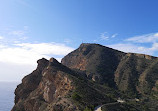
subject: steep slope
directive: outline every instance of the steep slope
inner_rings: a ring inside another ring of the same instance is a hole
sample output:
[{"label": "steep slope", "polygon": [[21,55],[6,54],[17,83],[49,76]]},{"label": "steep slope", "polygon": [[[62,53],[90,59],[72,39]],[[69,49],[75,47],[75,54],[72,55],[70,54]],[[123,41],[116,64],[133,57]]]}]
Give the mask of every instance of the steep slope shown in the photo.
[{"label": "steep slope", "polygon": [[115,86],[114,77],[114,73],[121,59],[125,54],[125,53],[107,47],[97,44],[81,44],[80,47],[63,58],[61,63],[66,66],[72,69],[77,69],[85,72],[88,77],[94,81],[104,84],[108,84],[110,87],[114,87]]},{"label": "steep slope", "polygon": [[156,83],[158,79],[158,68],[157,70],[158,64],[158,59],[155,57],[150,56],[141,54],[127,53],[122,59],[118,66],[116,71],[115,72],[115,81],[119,89],[123,91],[130,91],[134,93],[139,92],[137,93],[145,94],[149,94],[153,88],[154,88]]},{"label": "steep slope", "polygon": [[[79,48],[70,53],[63,58],[61,63],[60,63],[52,57],[49,61],[43,58],[37,61],[38,65],[36,70],[35,70],[30,74],[23,78],[22,83],[18,85],[15,91],[15,105],[11,111],[84,111],[91,111],[97,106],[103,105],[105,110],[113,110],[117,109],[118,111],[127,110],[152,111],[156,111],[158,106],[158,58],[147,55],[141,54],[130,53],[126,53],[116,50],[97,44],[85,44],[81,44]],[[118,104],[116,100],[120,97],[126,101],[125,104]]]},{"label": "steep slope", "polygon": [[117,89],[117,88],[122,91],[130,92],[131,94],[135,93],[139,93],[143,94],[150,93],[154,90],[154,91],[158,91],[157,87],[158,85],[158,69],[155,67],[158,67],[157,63],[157,59],[158,58],[147,55],[142,54],[126,53],[116,50],[97,44],[91,44],[85,43],[87,44],[81,44],[79,48],[65,56],[62,60],[62,64],[72,69],[77,70],[83,71],[86,74],[88,78],[101,84],[105,84],[109,86]]},{"label": "steep slope", "polygon": [[[49,61],[43,58],[44,59],[38,60],[38,65],[37,69],[23,79],[21,84],[16,88],[15,95],[15,105],[12,110],[13,111],[80,111],[84,109],[86,107],[92,108],[97,105],[100,104],[113,101],[113,99],[105,94],[103,93],[98,89],[100,87],[95,87],[94,83],[92,83],[86,80],[83,76],[78,76],[81,74],[78,74],[65,66],[64,66],[58,62],[53,58],[52,57]],[[102,91],[106,91],[111,90],[108,88],[102,88]]]}]

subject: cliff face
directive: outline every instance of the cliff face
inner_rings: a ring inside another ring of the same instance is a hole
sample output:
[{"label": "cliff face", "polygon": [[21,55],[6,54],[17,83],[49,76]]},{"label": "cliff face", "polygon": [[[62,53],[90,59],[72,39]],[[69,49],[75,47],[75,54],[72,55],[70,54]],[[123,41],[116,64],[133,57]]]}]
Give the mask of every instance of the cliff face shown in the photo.
[{"label": "cliff face", "polygon": [[[12,111],[82,111],[87,108],[92,111],[95,106],[116,101],[118,97],[134,98],[139,95],[144,98],[145,97],[151,95],[157,98],[158,86],[158,58],[142,54],[126,53],[116,50],[97,44],[81,44],[80,47],[64,57],[60,63],[52,57],[49,61],[43,58],[37,61],[38,65],[36,70],[35,70],[30,74],[24,77],[21,84],[16,87],[15,94],[15,104]],[[130,94],[131,95],[125,95]]]},{"label": "cliff face", "polygon": [[136,91],[140,93],[148,93],[152,91],[150,90],[157,90],[156,86],[154,86],[158,84],[157,78],[157,74],[158,72],[156,67],[158,67],[157,64],[157,59],[158,58],[147,55],[142,54],[126,53],[116,50],[97,44],[81,44],[79,48],[69,54],[62,59],[62,64],[72,69],[75,69],[83,71],[87,76],[89,78],[101,84],[106,84],[111,87],[117,88],[122,91],[128,91],[130,88],[130,91]]},{"label": "cliff face", "polygon": [[[15,105],[12,111],[40,111],[47,110],[51,109],[52,111],[55,110],[64,108],[66,111],[68,111],[72,109],[77,109],[70,100],[65,98],[65,94],[66,95],[71,91],[75,88],[74,87],[72,84],[72,80],[68,77],[67,73],[72,71],[67,68],[59,63],[53,58],[51,58],[50,61],[49,61],[45,59],[38,60],[38,65],[37,69],[27,76],[22,80],[22,84],[20,84],[17,88],[15,92]],[[66,103],[63,102],[67,101],[66,102]],[[48,105],[52,104],[51,105],[51,106]],[[67,105],[70,104],[70,106]]]},{"label": "cliff face", "polygon": [[98,82],[102,84],[107,84],[111,87],[113,87],[115,86],[114,77],[114,73],[121,59],[125,54],[125,53],[109,48],[98,44],[81,44],[79,48],[69,54],[62,59],[62,64],[70,68],[75,69],[81,70],[85,72],[87,76],[93,80],[94,81]]},{"label": "cliff face", "polygon": [[[12,110],[13,111],[79,111],[83,110],[85,106],[98,105],[107,102],[113,101],[113,99],[109,97],[105,94],[101,93],[97,88],[93,87],[94,83],[89,83],[83,75],[70,69],[63,65],[53,58],[52,57],[49,61],[43,58],[44,59],[38,60],[38,64],[37,69],[27,76],[23,78],[22,83],[18,85],[15,91],[15,105]],[[107,90],[103,88],[102,90]]]},{"label": "cliff face", "polygon": [[155,88],[155,84],[157,84],[158,68],[157,70],[158,65],[157,61],[158,59],[155,57],[150,56],[146,55],[138,54],[129,53],[125,55],[120,62],[115,72],[115,81],[117,85],[118,89],[123,90],[121,91],[126,91],[130,90],[131,91],[136,92],[136,91],[142,94],[149,94],[152,90],[153,92],[153,88]]}]

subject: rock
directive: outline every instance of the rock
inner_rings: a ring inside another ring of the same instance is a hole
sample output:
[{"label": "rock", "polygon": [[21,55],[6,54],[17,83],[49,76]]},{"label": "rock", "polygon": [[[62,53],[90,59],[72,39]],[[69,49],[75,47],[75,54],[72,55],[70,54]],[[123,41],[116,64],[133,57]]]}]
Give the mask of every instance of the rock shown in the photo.
[{"label": "rock", "polygon": [[[151,101],[155,101],[149,103],[138,101],[140,105],[135,105],[144,111],[144,104],[148,106],[156,109],[157,106],[155,100],[153,100],[154,97],[158,97],[157,93],[158,91],[158,58],[147,55],[141,54],[130,53],[126,53],[113,49],[97,44],[81,44],[79,48],[70,53],[63,58],[60,64],[55,58],[51,58],[49,61],[44,58],[37,61],[38,65],[36,69],[30,74],[26,76],[22,79],[22,83],[18,85],[15,91],[15,104],[12,111],[82,111],[86,108],[91,109],[99,105],[106,104],[106,108],[116,108],[113,105],[117,108],[129,108],[123,105],[114,104],[119,96],[134,99],[133,95],[141,95],[142,99],[146,97],[150,96],[154,94]],[[149,104],[154,103],[156,104]]]}]

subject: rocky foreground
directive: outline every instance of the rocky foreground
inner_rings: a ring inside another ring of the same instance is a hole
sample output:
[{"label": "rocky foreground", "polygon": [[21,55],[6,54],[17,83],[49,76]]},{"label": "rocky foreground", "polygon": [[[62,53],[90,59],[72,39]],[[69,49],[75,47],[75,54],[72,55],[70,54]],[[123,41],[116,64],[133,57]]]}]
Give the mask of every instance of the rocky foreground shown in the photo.
[{"label": "rocky foreground", "polygon": [[[102,105],[102,111],[152,111],[156,111],[158,106],[158,58],[147,55],[131,53],[126,53],[116,50],[97,44],[81,44],[80,47],[63,58],[61,64],[56,59],[52,58],[49,61],[43,58],[37,61],[38,65],[36,69],[30,74],[26,76],[22,79],[22,83],[18,85],[15,91],[15,104],[12,111],[93,111],[96,106]],[[121,103],[116,103],[119,97],[120,98],[127,102]]]}]

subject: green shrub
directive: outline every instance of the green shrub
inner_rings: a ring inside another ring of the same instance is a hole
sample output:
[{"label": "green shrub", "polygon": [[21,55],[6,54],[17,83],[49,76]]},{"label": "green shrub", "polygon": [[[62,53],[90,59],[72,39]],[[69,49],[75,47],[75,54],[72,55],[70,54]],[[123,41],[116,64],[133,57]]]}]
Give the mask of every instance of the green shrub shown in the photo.
[{"label": "green shrub", "polygon": [[78,101],[82,100],[81,99],[80,95],[76,92],[75,91],[72,95],[72,99]]},{"label": "green shrub", "polygon": [[90,108],[87,107],[83,110],[86,111],[94,111]]}]

